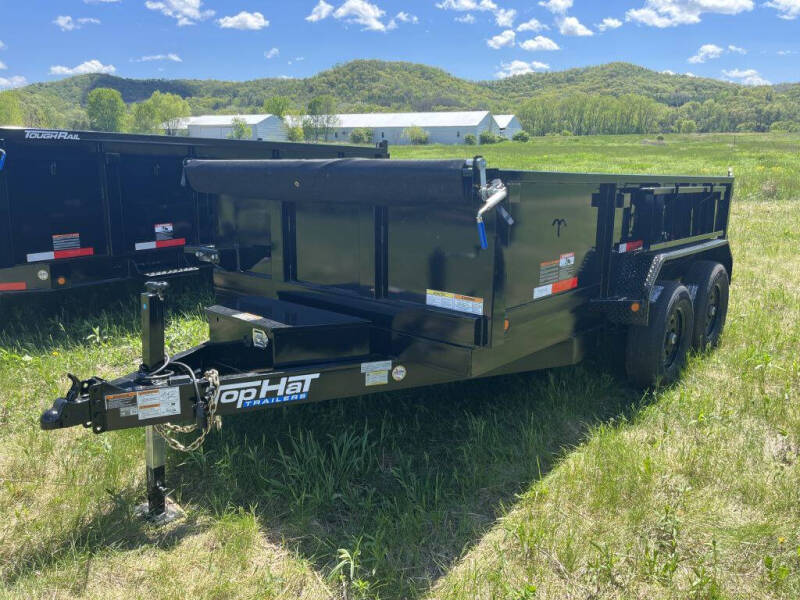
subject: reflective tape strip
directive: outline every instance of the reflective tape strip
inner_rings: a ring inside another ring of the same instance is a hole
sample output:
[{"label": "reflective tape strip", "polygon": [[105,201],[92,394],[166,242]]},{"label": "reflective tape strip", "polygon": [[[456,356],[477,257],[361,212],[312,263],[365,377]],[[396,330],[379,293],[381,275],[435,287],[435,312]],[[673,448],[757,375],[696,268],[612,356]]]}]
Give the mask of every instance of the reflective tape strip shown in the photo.
[{"label": "reflective tape strip", "polygon": [[535,288],[533,294],[533,299],[538,299],[570,290],[578,287],[578,278],[574,277],[551,284],[546,285]]},{"label": "reflective tape strip", "polygon": [[0,283],[0,291],[22,291],[27,289],[27,284],[24,282],[11,282],[9,283]]},{"label": "reflective tape strip", "polygon": [[618,251],[620,253],[624,253],[633,251],[639,249],[643,247],[643,241],[639,240],[639,241],[624,243],[619,244]]},{"label": "reflective tape strip", "polygon": [[94,255],[94,248],[78,248],[76,249],[71,249],[37,253],[32,253],[27,255],[27,262],[37,262],[51,260],[63,259],[90,256]]},{"label": "reflective tape strip", "polygon": [[136,251],[157,249],[180,246],[185,246],[186,242],[185,238],[177,238],[179,239],[162,240],[147,242],[136,243],[135,247]]}]

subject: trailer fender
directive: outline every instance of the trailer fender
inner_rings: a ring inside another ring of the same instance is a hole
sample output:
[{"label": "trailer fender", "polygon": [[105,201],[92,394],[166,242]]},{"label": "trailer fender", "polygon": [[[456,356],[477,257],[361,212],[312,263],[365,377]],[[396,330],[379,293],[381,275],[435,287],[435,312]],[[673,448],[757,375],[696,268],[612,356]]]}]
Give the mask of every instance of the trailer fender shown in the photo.
[{"label": "trailer fender", "polygon": [[612,270],[612,277],[608,296],[592,301],[592,307],[605,313],[608,320],[613,323],[642,326],[647,326],[649,322],[650,305],[657,300],[661,289],[658,283],[668,273],[670,279],[679,279],[688,269],[688,265],[697,260],[714,260],[723,264],[731,276],[733,264],[732,253],[727,239],[716,239],[659,253],[639,252],[616,255]]}]

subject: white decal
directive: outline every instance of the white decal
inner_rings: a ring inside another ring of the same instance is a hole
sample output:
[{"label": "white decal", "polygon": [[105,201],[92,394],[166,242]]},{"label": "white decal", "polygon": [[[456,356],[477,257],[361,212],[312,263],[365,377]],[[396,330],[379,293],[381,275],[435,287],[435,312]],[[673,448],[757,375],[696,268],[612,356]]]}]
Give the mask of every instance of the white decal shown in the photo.
[{"label": "white decal", "polygon": [[222,385],[220,389],[220,402],[224,404],[236,403],[237,408],[246,408],[307,399],[312,381],[320,378],[320,373],[283,377],[272,385],[270,379],[259,380],[243,383]]},{"label": "white decal", "polygon": [[25,139],[56,140],[63,140],[80,141],[79,134],[65,131],[43,130],[25,130]]}]

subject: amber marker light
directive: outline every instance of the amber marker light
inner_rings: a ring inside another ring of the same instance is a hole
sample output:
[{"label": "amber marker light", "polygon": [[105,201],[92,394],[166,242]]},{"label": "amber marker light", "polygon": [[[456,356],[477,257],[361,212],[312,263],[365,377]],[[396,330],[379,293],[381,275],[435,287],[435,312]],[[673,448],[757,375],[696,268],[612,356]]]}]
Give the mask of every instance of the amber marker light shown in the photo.
[{"label": "amber marker light", "polygon": [[57,278],[57,283],[62,286],[66,284],[66,278],[63,276],[61,276]]},{"label": "amber marker light", "polygon": [[640,303],[636,302],[633,302],[630,307],[631,311],[635,313],[639,311],[641,307]]}]

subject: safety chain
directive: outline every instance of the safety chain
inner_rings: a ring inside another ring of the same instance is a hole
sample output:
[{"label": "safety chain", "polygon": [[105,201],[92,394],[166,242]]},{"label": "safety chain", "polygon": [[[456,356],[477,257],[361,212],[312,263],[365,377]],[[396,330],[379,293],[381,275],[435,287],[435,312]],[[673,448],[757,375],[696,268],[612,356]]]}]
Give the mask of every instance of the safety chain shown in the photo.
[{"label": "safety chain", "polygon": [[208,382],[209,386],[203,399],[208,403],[208,413],[204,427],[198,437],[186,446],[173,437],[171,433],[179,433],[183,434],[190,433],[198,429],[197,424],[182,426],[166,423],[155,426],[156,431],[163,437],[169,447],[177,451],[189,453],[194,451],[202,445],[213,427],[221,428],[221,419],[216,414],[221,387],[218,370],[212,369],[204,373],[204,377]]}]

